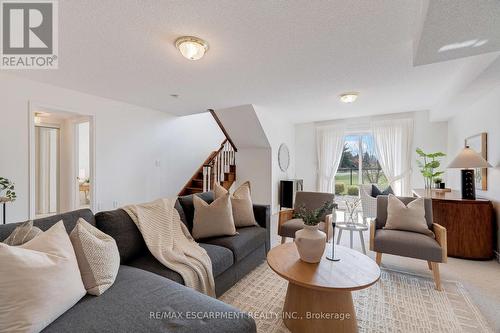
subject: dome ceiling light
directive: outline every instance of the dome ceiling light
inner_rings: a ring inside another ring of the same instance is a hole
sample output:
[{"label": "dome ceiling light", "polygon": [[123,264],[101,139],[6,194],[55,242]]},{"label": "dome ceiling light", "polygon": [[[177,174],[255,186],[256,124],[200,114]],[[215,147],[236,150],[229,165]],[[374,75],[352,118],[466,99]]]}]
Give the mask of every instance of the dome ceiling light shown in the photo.
[{"label": "dome ceiling light", "polygon": [[208,50],[209,46],[207,42],[200,38],[192,36],[183,36],[176,39],[175,44],[176,47],[184,57],[190,60],[198,60],[202,58]]},{"label": "dome ceiling light", "polygon": [[345,93],[340,95],[339,97],[341,102],[346,103],[351,103],[355,102],[358,97],[359,93],[357,92],[348,92],[350,93]]}]

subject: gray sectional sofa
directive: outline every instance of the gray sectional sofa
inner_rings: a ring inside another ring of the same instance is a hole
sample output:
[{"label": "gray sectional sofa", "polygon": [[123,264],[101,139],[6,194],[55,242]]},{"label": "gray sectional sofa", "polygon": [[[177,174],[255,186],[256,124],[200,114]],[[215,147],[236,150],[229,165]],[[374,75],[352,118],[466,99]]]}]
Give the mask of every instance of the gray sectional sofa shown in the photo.
[{"label": "gray sectional sofa", "polygon": [[[158,262],[149,252],[138,229],[128,215],[122,209],[94,214],[89,210],[84,209],[37,220],[33,223],[44,231],[62,219],[68,232],[72,230],[77,220],[81,217],[115,239],[120,253],[121,263],[120,269],[114,285],[99,297],[87,295],[74,306],[46,328],[43,332],[229,332],[249,333],[257,331],[253,319],[229,305],[185,287],[181,276]],[[198,242],[206,250],[212,261],[217,296],[221,295],[245,275],[264,261],[270,245],[270,207],[262,205],[254,205],[254,213],[259,226],[239,228],[236,236],[205,239]],[[191,195],[178,198],[176,205],[182,220],[191,231],[193,221],[194,209]],[[17,224],[0,225],[0,241],[4,240],[13,230]],[[208,192],[197,195],[208,202],[213,201],[213,192]]]}]

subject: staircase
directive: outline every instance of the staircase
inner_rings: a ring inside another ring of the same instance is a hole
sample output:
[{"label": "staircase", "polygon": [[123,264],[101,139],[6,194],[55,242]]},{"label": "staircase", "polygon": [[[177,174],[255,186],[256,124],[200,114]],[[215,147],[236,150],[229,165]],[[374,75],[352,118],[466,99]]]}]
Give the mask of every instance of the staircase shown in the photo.
[{"label": "staircase", "polygon": [[227,191],[236,180],[236,162],[235,155],[237,150],[222,124],[213,110],[209,110],[224,134],[226,138],[221,144],[218,150],[212,152],[178,194],[180,196],[204,192],[213,190],[216,183],[222,185]]}]

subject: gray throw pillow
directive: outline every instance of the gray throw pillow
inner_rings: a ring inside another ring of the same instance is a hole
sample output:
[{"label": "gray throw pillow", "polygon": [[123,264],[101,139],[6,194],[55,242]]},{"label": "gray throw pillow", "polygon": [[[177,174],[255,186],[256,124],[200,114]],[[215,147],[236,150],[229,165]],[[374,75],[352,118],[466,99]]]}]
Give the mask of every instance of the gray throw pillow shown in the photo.
[{"label": "gray throw pillow", "polygon": [[12,246],[18,246],[23,244],[31,240],[43,232],[42,230],[37,227],[33,226],[33,221],[27,221],[16,227],[12,233],[3,241],[3,243]]},{"label": "gray throw pillow", "polygon": [[380,190],[376,185],[372,184],[372,187],[371,196],[375,198],[379,196],[380,195],[384,195],[395,194],[391,186],[388,186],[384,191],[380,191]]}]

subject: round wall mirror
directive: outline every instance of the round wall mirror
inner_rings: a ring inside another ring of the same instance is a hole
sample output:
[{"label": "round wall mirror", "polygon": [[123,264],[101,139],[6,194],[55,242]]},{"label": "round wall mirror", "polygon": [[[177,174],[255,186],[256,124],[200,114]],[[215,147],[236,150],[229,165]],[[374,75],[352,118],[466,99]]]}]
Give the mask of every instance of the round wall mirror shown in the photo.
[{"label": "round wall mirror", "polygon": [[290,163],[290,155],[289,150],[286,144],[282,143],[279,148],[278,155],[278,161],[280,169],[284,172],[286,172],[289,167]]}]

